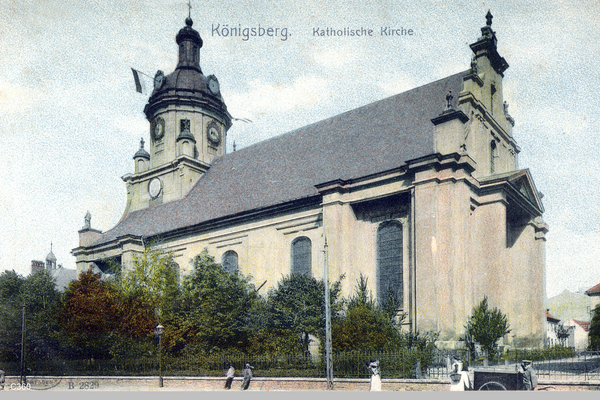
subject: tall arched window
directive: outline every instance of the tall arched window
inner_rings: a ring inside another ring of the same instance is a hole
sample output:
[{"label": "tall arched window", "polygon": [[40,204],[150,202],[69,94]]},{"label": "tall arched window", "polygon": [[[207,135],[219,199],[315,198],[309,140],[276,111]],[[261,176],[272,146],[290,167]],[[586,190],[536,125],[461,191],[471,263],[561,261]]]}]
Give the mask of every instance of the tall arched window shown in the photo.
[{"label": "tall arched window", "polygon": [[292,242],[291,253],[291,274],[296,274],[311,275],[312,271],[311,242],[309,238],[305,237],[299,237]]},{"label": "tall arched window", "polygon": [[403,303],[403,231],[402,224],[396,221],[388,221],[380,224],[377,233],[377,297],[380,305],[386,304],[389,294],[393,294],[400,305]]},{"label": "tall arched window", "polygon": [[221,264],[224,271],[230,273],[239,271],[238,270],[238,255],[235,251],[229,250],[223,254]]},{"label": "tall arched window", "polygon": [[490,144],[490,173],[494,175],[496,168],[495,163],[497,156],[497,145],[496,143],[493,139]]}]

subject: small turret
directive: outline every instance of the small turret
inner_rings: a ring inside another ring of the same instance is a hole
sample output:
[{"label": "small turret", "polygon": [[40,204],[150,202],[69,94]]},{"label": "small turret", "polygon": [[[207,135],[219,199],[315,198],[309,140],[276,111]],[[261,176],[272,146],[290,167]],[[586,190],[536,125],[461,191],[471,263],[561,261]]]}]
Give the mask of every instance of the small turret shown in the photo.
[{"label": "small turret", "polygon": [[52,242],[51,245],[51,249],[46,258],[46,268],[47,270],[52,269],[56,269],[56,262],[57,260],[52,250]]},{"label": "small turret", "polygon": [[135,164],[135,173],[139,173],[148,170],[148,163],[150,159],[150,155],[144,148],[145,140],[144,142],[143,137],[140,142],[140,147],[133,157]]}]

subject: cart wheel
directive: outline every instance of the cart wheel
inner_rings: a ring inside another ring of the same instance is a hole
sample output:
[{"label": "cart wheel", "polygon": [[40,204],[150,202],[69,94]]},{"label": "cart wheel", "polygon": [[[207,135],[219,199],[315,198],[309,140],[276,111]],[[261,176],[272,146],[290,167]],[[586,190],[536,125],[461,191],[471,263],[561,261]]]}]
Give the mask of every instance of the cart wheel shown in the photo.
[{"label": "cart wheel", "polygon": [[505,391],[507,390],[505,386],[498,382],[492,381],[491,381],[482,385],[479,389],[480,390],[488,390],[501,391]]}]

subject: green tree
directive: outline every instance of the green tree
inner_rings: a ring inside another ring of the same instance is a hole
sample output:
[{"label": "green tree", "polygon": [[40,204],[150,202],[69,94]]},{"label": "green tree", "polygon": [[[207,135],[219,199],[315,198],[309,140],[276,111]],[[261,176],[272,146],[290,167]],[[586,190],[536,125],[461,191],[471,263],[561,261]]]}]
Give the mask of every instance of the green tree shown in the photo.
[{"label": "green tree", "polygon": [[21,335],[23,308],[25,315],[25,353],[27,359],[50,358],[59,351],[60,341],[58,318],[58,311],[60,307],[60,293],[56,290],[54,282],[49,274],[45,271],[30,275],[25,278],[12,271],[0,274],[0,329],[0,359],[10,361],[16,361],[20,359],[21,347]]},{"label": "green tree", "polygon": [[511,332],[507,316],[497,308],[489,309],[487,297],[484,298],[473,310],[472,314],[467,323],[466,327],[466,333],[464,339],[467,343],[467,345],[472,347],[474,341],[480,344],[483,350],[491,357],[495,357],[495,346],[498,340],[507,334]]},{"label": "green tree", "polygon": [[368,289],[368,280],[362,274],[357,281],[355,294],[347,301],[347,311],[332,327],[332,344],[334,350],[393,350],[402,346],[402,335],[399,329],[399,322],[396,318],[397,305],[392,300],[380,307],[372,297]]},{"label": "green tree", "polygon": [[589,341],[589,345],[588,349],[594,351],[600,350],[600,305],[597,305],[594,310],[590,325],[588,336]]},{"label": "green tree", "polygon": [[[300,353],[308,351],[310,340],[309,334],[322,340],[324,336],[325,307],[323,299],[324,293],[324,284],[312,276],[293,274],[282,278],[278,283],[277,287],[269,291],[267,299],[262,304],[262,308],[255,313],[261,316],[261,323],[256,326],[254,332],[254,351],[278,353]],[[342,308],[342,304],[340,300],[341,282],[342,277],[330,287],[330,302],[333,322],[337,319]]]},{"label": "green tree", "polygon": [[176,349],[187,343],[189,352],[193,349],[206,353],[222,350],[233,349],[244,349],[247,345],[248,332],[245,327],[248,316],[258,298],[255,290],[249,278],[237,273],[226,272],[205,249],[192,260],[193,270],[182,282],[181,296],[178,302],[176,315],[172,328],[172,345]]},{"label": "green tree", "polygon": [[133,303],[137,301],[140,305],[156,312],[156,321],[164,322],[170,319],[175,302],[179,296],[180,290],[178,282],[178,272],[171,254],[164,254],[159,248],[153,248],[152,244],[145,247],[144,253],[134,256],[133,268],[120,273],[115,283],[117,288],[125,302]]}]

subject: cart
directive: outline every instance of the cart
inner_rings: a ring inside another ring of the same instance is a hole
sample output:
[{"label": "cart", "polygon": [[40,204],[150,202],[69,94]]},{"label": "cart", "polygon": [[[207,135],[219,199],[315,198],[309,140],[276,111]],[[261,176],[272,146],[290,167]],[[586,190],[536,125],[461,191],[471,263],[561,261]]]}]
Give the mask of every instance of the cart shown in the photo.
[{"label": "cart", "polygon": [[514,366],[508,366],[504,367],[497,367],[474,370],[473,389],[476,390],[494,390],[498,391],[505,390],[525,390],[525,386],[523,384],[522,374],[518,372]]}]

